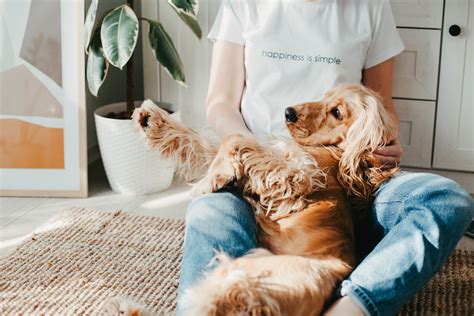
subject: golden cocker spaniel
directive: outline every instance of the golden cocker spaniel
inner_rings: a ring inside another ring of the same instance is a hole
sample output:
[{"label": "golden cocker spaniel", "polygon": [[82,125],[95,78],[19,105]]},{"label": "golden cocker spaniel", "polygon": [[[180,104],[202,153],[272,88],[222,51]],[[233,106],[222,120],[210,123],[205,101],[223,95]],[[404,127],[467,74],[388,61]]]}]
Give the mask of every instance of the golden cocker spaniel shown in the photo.
[{"label": "golden cocker spaniel", "polygon": [[187,180],[194,183],[194,193],[208,194],[233,185],[241,188],[245,199],[253,206],[259,226],[258,239],[261,247],[240,258],[233,259],[222,253],[214,257],[215,269],[210,272],[194,287],[187,290],[183,299],[189,315],[314,315],[322,311],[336,285],[350,273],[355,264],[353,224],[354,210],[361,208],[381,184],[397,172],[398,168],[384,169],[371,153],[378,147],[388,143],[395,127],[378,94],[362,85],[342,85],[329,90],[321,101],[298,104],[285,110],[286,123],[292,140],[275,139],[263,145],[253,138],[236,135],[225,138],[221,144],[215,144],[173,119],[150,101],[146,101],[133,115],[133,120],[149,147],[160,151],[163,157],[176,160],[178,173]]}]

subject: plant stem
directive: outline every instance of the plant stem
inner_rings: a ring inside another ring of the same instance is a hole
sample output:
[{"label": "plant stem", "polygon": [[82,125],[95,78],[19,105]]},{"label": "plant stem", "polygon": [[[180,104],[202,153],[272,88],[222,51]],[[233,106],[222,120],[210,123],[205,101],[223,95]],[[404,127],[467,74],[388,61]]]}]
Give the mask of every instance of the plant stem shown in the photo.
[{"label": "plant stem", "polygon": [[[130,119],[135,107],[135,105],[134,107],[135,95],[135,78],[134,73],[135,69],[134,64],[134,56],[135,54],[133,53],[129,60],[127,64],[127,71],[126,69],[127,75],[127,115]],[[127,4],[129,5],[132,10],[134,10],[134,0],[127,0]]]},{"label": "plant stem", "polygon": [[135,107],[134,103],[135,99],[135,89],[134,62],[133,57],[134,59],[134,55],[133,53],[127,65],[127,113],[128,117],[131,117]]}]

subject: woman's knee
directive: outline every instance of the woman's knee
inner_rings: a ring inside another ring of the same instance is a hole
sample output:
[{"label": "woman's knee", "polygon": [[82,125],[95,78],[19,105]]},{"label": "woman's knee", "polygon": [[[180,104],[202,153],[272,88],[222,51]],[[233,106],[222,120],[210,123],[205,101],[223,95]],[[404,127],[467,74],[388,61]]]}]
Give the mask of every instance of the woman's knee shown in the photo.
[{"label": "woman's knee", "polygon": [[215,203],[213,200],[218,197],[210,194],[195,198],[191,201],[187,208],[185,219],[186,226],[195,225],[201,222],[205,222],[208,220],[214,221],[219,219],[221,213],[218,208],[215,207]]},{"label": "woman's knee", "polygon": [[471,221],[473,206],[473,202],[471,197],[460,185],[453,181],[444,177],[435,174],[423,173],[401,173],[383,186],[375,200],[375,207],[378,219],[387,217],[391,224],[395,224],[407,216],[415,217],[418,225],[433,228],[437,227],[441,230],[449,230],[455,235],[459,235],[463,233]]},{"label": "woman's knee", "polygon": [[188,229],[191,228],[202,230],[214,230],[221,226],[227,226],[230,224],[233,226],[243,226],[253,230],[256,224],[252,210],[249,204],[242,198],[230,192],[220,192],[205,195],[192,200],[187,209],[185,221]]},{"label": "woman's knee", "polygon": [[470,223],[472,218],[473,205],[473,201],[470,195],[466,192],[464,188],[452,180],[435,174],[423,173],[412,175],[412,180],[413,184],[407,183],[405,185],[412,188],[409,195],[405,201],[405,208],[408,212],[412,209],[425,211],[427,216],[441,222],[446,228],[459,231],[462,234]]},{"label": "woman's knee", "polygon": [[466,192],[464,188],[452,180],[438,175],[425,173],[419,175],[420,179],[419,180],[422,184],[419,188],[413,191],[413,195],[412,202],[426,202],[430,204],[439,206],[433,209],[448,217],[448,220],[453,221],[452,224],[470,223],[472,217],[471,213],[473,209],[473,201],[469,193]]}]

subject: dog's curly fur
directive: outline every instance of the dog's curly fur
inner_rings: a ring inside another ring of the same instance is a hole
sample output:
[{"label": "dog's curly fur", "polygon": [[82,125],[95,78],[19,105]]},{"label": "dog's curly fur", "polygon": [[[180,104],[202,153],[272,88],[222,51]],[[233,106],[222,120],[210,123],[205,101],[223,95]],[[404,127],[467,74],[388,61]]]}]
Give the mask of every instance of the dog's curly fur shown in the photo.
[{"label": "dog's curly fur", "polygon": [[383,169],[371,153],[379,146],[387,143],[395,128],[377,93],[361,85],[345,85],[332,88],[321,101],[292,106],[298,120],[288,120],[287,125],[293,140],[274,140],[262,145],[255,139],[238,135],[229,136],[220,144],[214,144],[170,117],[167,113],[148,100],[132,115],[136,126],[151,149],[159,150],[162,156],[176,161],[179,174],[189,181],[195,182],[195,194],[211,193],[230,186],[240,186],[246,199],[254,207],[259,225],[258,241],[266,250],[260,249],[234,260],[222,253],[215,257],[215,269],[209,273],[193,288],[187,290],[183,300],[189,315],[301,315],[318,314],[322,311],[337,283],[349,274],[355,264],[353,228],[353,206],[360,208],[369,201],[374,191],[385,181],[397,172],[397,168]]}]

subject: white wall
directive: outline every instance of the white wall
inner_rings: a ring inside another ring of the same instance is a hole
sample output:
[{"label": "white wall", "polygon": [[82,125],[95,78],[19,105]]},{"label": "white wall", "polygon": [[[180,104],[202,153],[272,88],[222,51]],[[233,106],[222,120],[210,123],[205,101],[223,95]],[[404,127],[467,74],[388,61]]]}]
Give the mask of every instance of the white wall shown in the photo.
[{"label": "white wall", "polygon": [[160,68],[154,57],[149,51],[149,43],[144,43],[144,64],[146,68],[144,74],[144,92],[145,98],[173,104],[174,109],[180,109],[183,122],[190,127],[201,128],[206,125],[206,107],[205,102],[207,91],[212,53],[212,43],[206,37],[217,13],[220,4],[220,0],[201,0],[198,19],[203,31],[203,38],[199,41],[186,25],[182,22],[166,1],[144,1],[143,6],[144,15],[152,19],[159,19],[172,38],[184,64],[187,84],[187,88],[181,86],[172,80],[166,72]]}]

